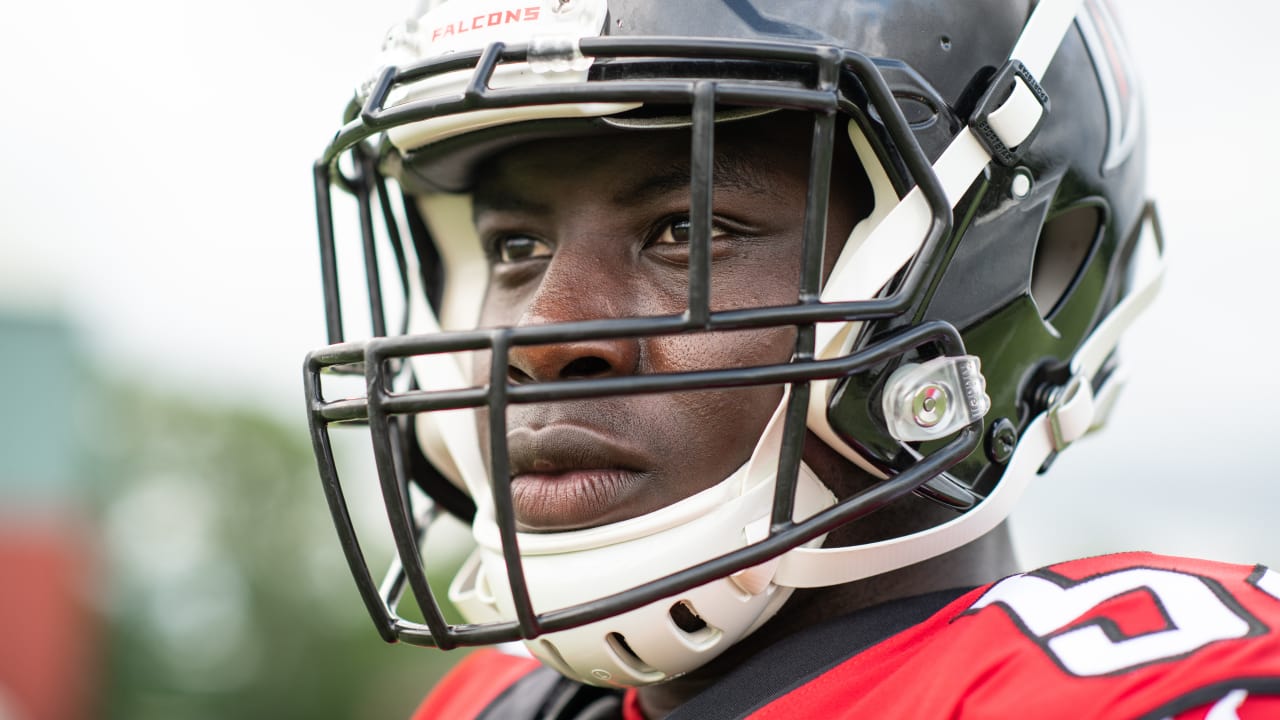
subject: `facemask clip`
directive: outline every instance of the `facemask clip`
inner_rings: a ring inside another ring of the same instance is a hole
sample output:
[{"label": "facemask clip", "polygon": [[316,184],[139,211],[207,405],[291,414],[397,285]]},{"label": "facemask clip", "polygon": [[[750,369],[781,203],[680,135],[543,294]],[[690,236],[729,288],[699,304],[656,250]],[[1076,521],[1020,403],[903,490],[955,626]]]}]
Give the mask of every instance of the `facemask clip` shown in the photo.
[{"label": "facemask clip", "polygon": [[980,371],[980,358],[968,355],[958,357],[939,357],[920,364],[905,364],[890,375],[883,392],[882,407],[889,433],[900,442],[922,442],[943,438],[984,417],[992,404],[985,391],[986,382]]}]

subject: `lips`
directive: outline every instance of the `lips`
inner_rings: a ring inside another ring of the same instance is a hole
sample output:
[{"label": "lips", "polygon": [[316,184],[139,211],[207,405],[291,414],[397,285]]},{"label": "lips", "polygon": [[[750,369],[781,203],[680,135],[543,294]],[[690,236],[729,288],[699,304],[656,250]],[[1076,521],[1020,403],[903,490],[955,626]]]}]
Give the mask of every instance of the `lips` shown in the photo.
[{"label": "lips", "polygon": [[518,428],[508,434],[512,494],[517,523],[521,530],[539,532],[584,528],[621,520],[636,514],[631,501],[645,486],[650,474],[643,469],[650,466],[641,453],[587,427],[570,424],[557,424],[536,429]]}]

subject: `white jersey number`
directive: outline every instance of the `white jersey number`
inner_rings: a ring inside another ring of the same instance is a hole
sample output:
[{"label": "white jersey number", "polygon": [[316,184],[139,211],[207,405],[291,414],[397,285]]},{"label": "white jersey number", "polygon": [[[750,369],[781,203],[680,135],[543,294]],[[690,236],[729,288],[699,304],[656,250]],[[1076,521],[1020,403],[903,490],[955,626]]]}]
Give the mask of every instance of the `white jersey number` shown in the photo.
[{"label": "white jersey number", "polygon": [[[1069,586],[1035,575],[1021,575],[1008,578],[991,587],[971,608],[975,611],[992,604],[1002,604],[1015,620],[1067,671],[1078,676],[1106,675],[1189,654],[1213,642],[1241,638],[1251,633],[1251,623],[1241,615],[1244,611],[1225,600],[1201,576],[1152,568],[1134,568],[1096,576]],[[1063,628],[1106,601],[1143,588],[1150,593],[1168,620],[1168,628],[1127,638],[1115,631],[1115,623],[1092,622],[1061,632]]]}]

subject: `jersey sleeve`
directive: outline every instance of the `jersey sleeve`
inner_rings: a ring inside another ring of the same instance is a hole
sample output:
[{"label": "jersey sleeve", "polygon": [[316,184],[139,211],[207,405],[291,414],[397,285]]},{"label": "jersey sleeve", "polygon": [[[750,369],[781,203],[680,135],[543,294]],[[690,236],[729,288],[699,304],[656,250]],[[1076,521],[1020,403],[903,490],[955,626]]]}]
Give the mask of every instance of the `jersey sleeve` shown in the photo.
[{"label": "jersey sleeve", "polygon": [[470,720],[477,717],[507,689],[540,666],[535,659],[504,653],[495,649],[484,649],[469,654],[437,684],[412,716],[412,720]]}]

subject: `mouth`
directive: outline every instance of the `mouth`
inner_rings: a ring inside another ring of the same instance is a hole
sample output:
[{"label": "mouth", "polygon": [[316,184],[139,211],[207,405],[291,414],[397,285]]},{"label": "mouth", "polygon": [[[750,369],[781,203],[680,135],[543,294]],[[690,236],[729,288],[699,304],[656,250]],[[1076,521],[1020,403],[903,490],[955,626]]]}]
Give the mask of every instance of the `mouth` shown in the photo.
[{"label": "mouth", "polygon": [[646,465],[639,453],[595,431],[576,425],[557,424],[534,430],[521,427],[508,434],[508,446],[511,465],[511,489],[518,529],[522,531],[545,532],[587,528],[620,520],[636,514],[633,499],[642,491],[650,474],[642,469]]}]

